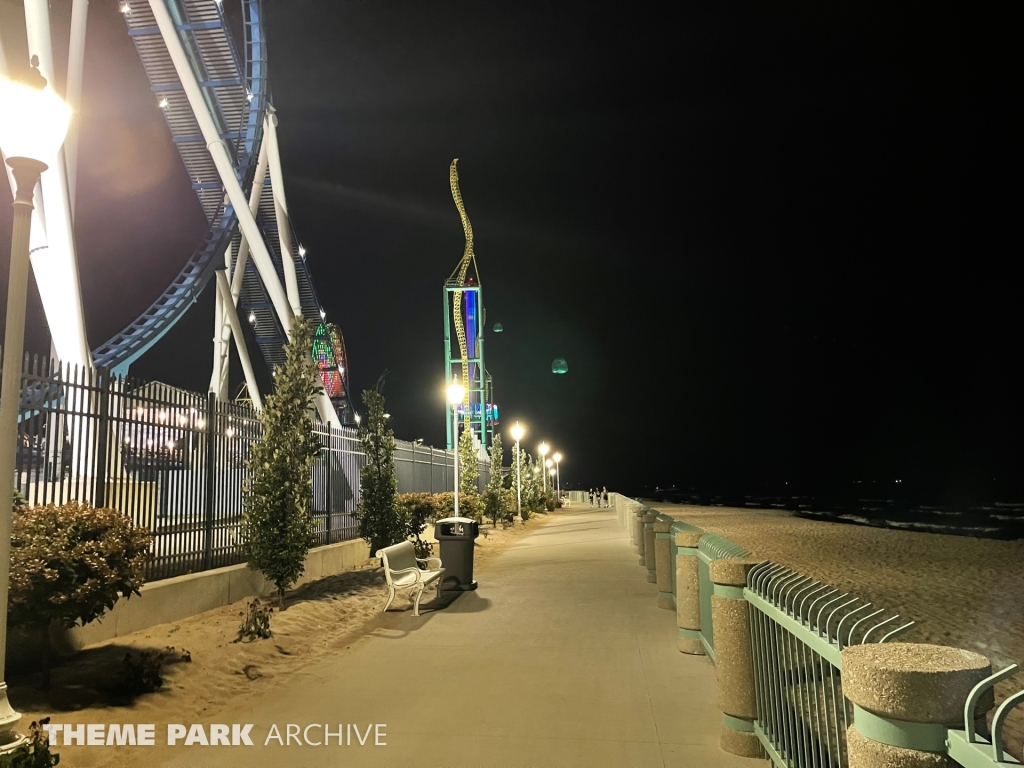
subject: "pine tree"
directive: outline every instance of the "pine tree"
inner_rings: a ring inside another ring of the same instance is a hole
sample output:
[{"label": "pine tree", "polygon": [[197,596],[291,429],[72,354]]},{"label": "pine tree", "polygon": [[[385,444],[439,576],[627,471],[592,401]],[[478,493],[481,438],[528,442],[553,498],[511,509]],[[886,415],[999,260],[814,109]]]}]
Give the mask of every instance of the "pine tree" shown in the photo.
[{"label": "pine tree", "polygon": [[385,412],[385,399],[378,390],[363,391],[362,400],[366,408],[366,415],[359,433],[360,444],[365,455],[365,463],[360,472],[360,498],[356,512],[360,527],[360,536],[369,543],[371,554],[406,539],[406,526],[398,503],[394,459],[395,444],[393,432],[386,427]]},{"label": "pine tree", "polygon": [[461,493],[472,496],[480,495],[477,484],[479,472],[477,452],[473,437],[472,430],[466,429],[460,437],[458,443],[459,465],[459,483]]},{"label": "pine tree", "polygon": [[284,591],[295,583],[302,574],[306,557],[315,540],[310,508],[312,497],[311,467],[321,447],[312,430],[311,407],[316,385],[316,375],[310,355],[311,335],[309,324],[299,316],[293,322],[290,342],[285,345],[286,360],[276,371],[273,394],[269,395],[259,416],[263,432],[252,447],[247,463],[248,479],[243,489],[243,533],[244,549],[249,566],[260,571],[277,586],[280,605],[284,608]]},{"label": "pine tree", "polygon": [[497,528],[498,521],[505,518],[507,511],[507,496],[503,484],[502,468],[503,456],[503,450],[500,433],[496,433],[493,438],[490,454],[490,471],[489,480],[485,490],[485,508],[487,516],[491,518],[493,525]]}]

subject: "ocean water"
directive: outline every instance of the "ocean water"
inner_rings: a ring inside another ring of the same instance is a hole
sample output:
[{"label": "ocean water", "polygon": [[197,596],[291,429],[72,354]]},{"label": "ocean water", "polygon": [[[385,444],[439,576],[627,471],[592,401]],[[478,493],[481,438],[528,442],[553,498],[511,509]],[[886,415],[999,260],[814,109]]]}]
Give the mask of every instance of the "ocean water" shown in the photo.
[{"label": "ocean water", "polygon": [[653,497],[660,500],[684,504],[790,510],[803,517],[850,524],[986,538],[1011,539],[1024,539],[1024,503],[1004,502],[957,506],[922,505],[891,498],[864,498],[839,501],[811,496],[736,496],[701,494],[675,488],[661,488],[653,491]]}]

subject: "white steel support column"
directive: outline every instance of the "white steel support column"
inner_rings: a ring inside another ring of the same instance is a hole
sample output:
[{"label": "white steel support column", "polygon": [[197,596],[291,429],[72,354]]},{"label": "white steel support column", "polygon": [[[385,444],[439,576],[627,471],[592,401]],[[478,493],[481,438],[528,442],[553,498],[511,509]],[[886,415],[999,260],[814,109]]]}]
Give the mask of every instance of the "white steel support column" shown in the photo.
[{"label": "white steel support column", "polygon": [[290,334],[294,314],[282,287],[268,250],[263,240],[237,177],[225,143],[219,134],[195,74],[192,69],[164,0],[148,0],[162,37],[222,182],[238,218],[239,228],[249,244],[254,263],[267,290],[272,304],[286,334]]},{"label": "white steel support column", "polygon": [[68,61],[68,72],[65,93],[65,101],[71,108],[72,114],[68,132],[64,145],[65,158],[67,165],[67,181],[72,219],[75,211],[77,180],[77,165],[80,129],[81,97],[84,63],[88,8],[89,0],[73,0],[72,8]]},{"label": "white steel support column", "polygon": [[[228,400],[229,348],[231,332],[227,317],[221,304],[220,291],[215,294],[216,304],[214,322],[214,363],[210,389],[222,402]],[[231,287],[232,307],[237,307],[249,253],[249,243],[241,231],[237,255],[233,256],[230,245],[225,252],[225,264]],[[264,139],[261,143],[249,203],[250,212],[254,217],[258,209],[267,172],[268,148],[264,133]]]},{"label": "white steel support column", "polygon": [[[267,175],[268,155],[268,144],[265,131],[263,141],[261,141],[256,170],[249,200],[250,211],[254,217],[259,207],[265,180]],[[234,266],[229,263],[228,267],[230,271],[232,296],[236,307],[241,288],[250,249],[249,244],[243,232]]]},{"label": "white steel support column", "polygon": [[[230,329],[224,310],[219,290],[215,290],[214,294],[215,302],[213,339],[214,349],[213,362],[209,392],[214,394],[219,402],[226,402],[229,398],[228,386]],[[232,246],[229,242],[224,254],[225,268],[230,271],[232,257]]]},{"label": "white steel support column", "polygon": [[[62,149],[55,158],[46,161],[52,172],[43,174],[41,181],[42,199],[44,203],[47,247],[36,250],[30,256],[52,339],[61,361],[91,367],[91,356],[87,341],[82,303],[64,154]],[[25,0],[26,27],[29,55],[38,57],[39,71],[52,86],[57,82],[53,56],[49,14],[47,0]]]},{"label": "white steel support column", "polygon": [[249,356],[236,310],[230,295],[230,286],[228,282],[226,270],[218,270],[215,275],[220,302],[228,321],[240,359],[250,396],[256,411],[262,410],[262,402],[251,361]]},{"label": "white steel support column", "polygon": [[272,107],[269,107],[265,124],[264,140],[269,146],[269,166],[276,221],[287,294],[295,315],[301,314],[301,301],[299,296],[294,262],[295,256],[291,239],[290,221],[288,216],[276,129],[277,119]]}]

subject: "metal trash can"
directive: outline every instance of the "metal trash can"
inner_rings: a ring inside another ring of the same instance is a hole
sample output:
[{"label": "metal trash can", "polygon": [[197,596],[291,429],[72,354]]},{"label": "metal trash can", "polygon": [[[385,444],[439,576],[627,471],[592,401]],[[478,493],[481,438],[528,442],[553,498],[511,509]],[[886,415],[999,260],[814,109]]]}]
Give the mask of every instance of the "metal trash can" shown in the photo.
[{"label": "metal trash can", "polygon": [[468,591],[477,589],[477,582],[473,580],[473,572],[475,540],[479,534],[479,524],[472,519],[460,517],[453,517],[435,521],[434,534],[439,543],[439,555],[445,572],[441,589],[455,591]]}]

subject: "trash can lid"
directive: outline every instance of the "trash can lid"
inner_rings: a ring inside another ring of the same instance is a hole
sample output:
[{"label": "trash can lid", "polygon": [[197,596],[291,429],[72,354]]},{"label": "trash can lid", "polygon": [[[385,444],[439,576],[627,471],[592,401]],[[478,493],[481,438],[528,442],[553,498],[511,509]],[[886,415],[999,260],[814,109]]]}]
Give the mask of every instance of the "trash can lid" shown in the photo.
[{"label": "trash can lid", "polygon": [[435,521],[435,524],[460,523],[466,524],[469,523],[475,523],[476,521],[472,519],[468,518],[460,517],[449,517],[451,518],[446,518]]}]

